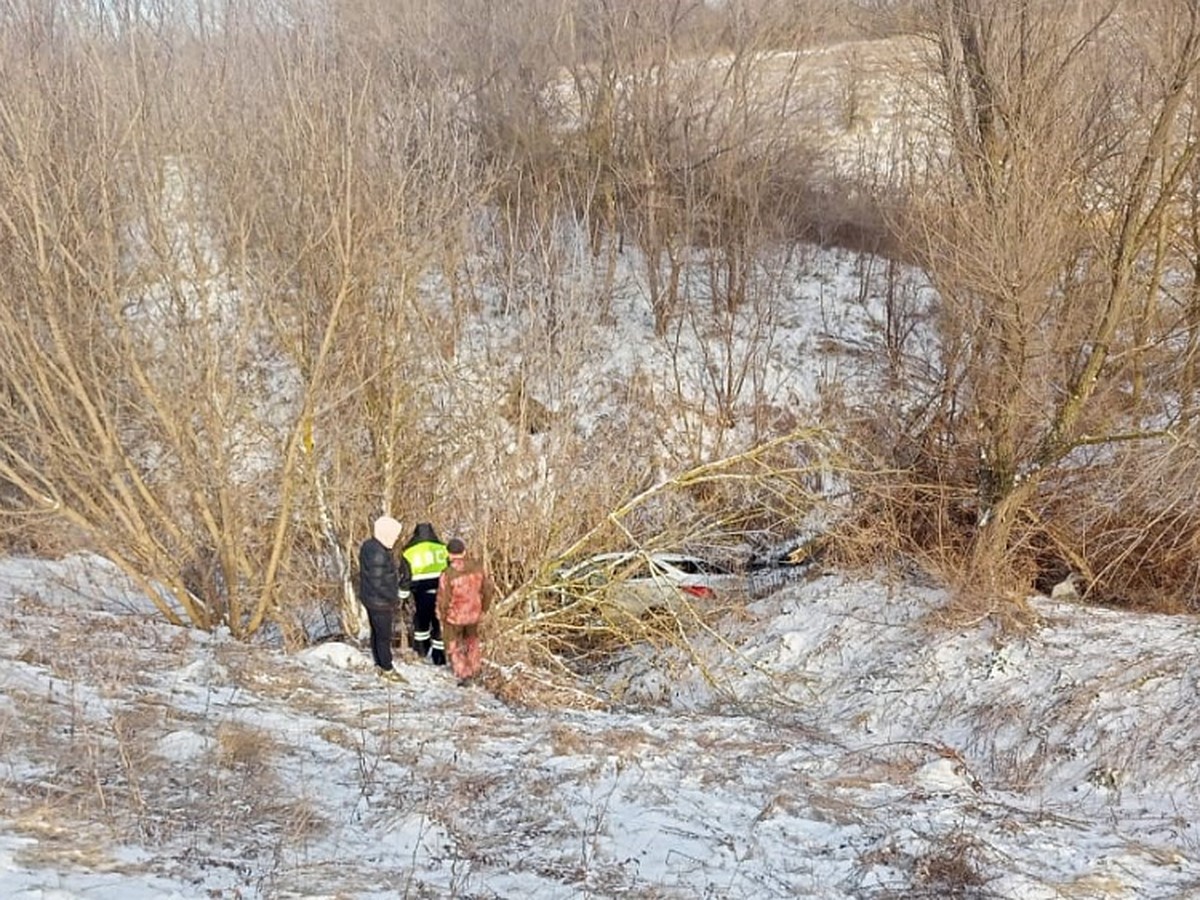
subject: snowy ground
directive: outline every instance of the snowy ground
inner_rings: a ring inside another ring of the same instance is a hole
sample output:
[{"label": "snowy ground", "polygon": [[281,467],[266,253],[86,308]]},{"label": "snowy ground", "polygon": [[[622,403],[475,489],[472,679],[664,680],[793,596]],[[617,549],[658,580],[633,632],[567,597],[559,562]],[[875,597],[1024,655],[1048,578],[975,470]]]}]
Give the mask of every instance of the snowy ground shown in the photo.
[{"label": "snowy ground", "polygon": [[950,628],[937,590],[859,582],[821,573],[753,602],[698,648],[710,677],[668,656],[627,659],[610,680],[614,702],[606,709],[543,709],[522,702],[520,673],[489,667],[486,686],[459,690],[446,672],[408,659],[402,666],[409,685],[389,686],[375,678],[363,649],[333,642],[293,654],[165,625],[100,559],[77,557],[57,563],[10,559],[0,564],[0,896],[7,898],[327,898],[821,897],[1172,898],[1200,895],[1196,685],[1195,658],[1200,629],[1193,618],[1154,618],[1035,600],[1042,626],[1026,636],[1000,636],[988,621]]}]

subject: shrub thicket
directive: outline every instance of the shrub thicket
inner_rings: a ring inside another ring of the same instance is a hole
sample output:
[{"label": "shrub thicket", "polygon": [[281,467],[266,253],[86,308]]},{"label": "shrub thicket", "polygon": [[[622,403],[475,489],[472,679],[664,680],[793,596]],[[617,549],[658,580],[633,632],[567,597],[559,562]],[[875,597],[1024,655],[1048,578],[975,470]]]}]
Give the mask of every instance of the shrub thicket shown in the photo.
[{"label": "shrub thicket", "polygon": [[[1193,410],[1200,336],[1195,117],[1200,15],[1185,0],[1156,0],[1153,13],[1109,5],[1037,10],[961,0],[891,5],[856,20],[838,4],[525,3],[500,15],[494,4],[200,3],[201,16],[135,6],[94,13],[65,0],[0,10],[0,379],[0,496],[9,546],[45,552],[89,546],[136,575],[169,617],[250,635],[271,623],[302,640],[312,615],[335,613],[353,631],[352,554],[380,511],[467,535],[514,599],[568,548],[599,537],[631,497],[656,496],[606,541],[645,544],[657,534],[736,545],[751,530],[784,536],[812,513],[809,464],[849,490],[859,514],[839,536],[844,561],[914,561],[1003,597],[1070,570],[1095,600],[1190,609],[1197,584]],[[814,240],[861,252],[865,296],[884,285],[878,343],[856,357],[857,374],[877,379],[866,396],[833,382],[812,409],[762,394],[772,330],[786,302],[788,265]],[[577,375],[595,351],[592,327],[614,324],[621,254],[637,259],[671,381],[644,372],[611,387],[612,419],[579,424]],[[817,417],[835,434],[803,465],[761,452],[775,437]],[[718,458],[757,461],[742,478],[656,493]],[[474,325],[482,315],[521,321],[516,345],[496,347]],[[935,302],[919,302],[903,275],[914,264],[937,290]],[[857,26],[888,38],[835,46]],[[683,333],[703,337],[700,363],[684,352]]]}]

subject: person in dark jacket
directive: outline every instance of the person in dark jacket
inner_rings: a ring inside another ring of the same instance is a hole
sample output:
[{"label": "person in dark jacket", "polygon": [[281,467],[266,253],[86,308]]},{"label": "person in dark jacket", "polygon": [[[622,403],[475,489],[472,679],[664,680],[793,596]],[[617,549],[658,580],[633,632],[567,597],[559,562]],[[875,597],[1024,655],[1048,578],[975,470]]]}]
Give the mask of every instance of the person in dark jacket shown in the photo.
[{"label": "person in dark jacket", "polygon": [[403,677],[394,669],[391,646],[395,614],[401,600],[409,596],[411,577],[408,564],[401,556],[399,562],[392,551],[402,531],[401,523],[392,517],[384,516],[374,521],[373,536],[362,543],[359,553],[359,598],[367,613],[370,629],[372,655],[379,675],[390,681],[403,682]]},{"label": "person in dark jacket", "polygon": [[403,556],[410,568],[412,578],[411,589],[414,601],[413,630],[413,648],[420,657],[428,656],[434,665],[445,665],[446,657],[440,621],[436,613],[436,599],[439,576],[447,568],[448,556],[446,546],[440,539],[430,522],[423,522],[416,525],[412,535],[403,549]]}]

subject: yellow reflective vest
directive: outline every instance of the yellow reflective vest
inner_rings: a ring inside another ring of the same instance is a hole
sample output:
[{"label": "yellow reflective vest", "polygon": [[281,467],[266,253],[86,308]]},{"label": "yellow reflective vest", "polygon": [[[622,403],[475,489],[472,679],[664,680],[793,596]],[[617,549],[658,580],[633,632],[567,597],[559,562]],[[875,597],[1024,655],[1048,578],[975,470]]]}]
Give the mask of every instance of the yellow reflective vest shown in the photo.
[{"label": "yellow reflective vest", "polygon": [[423,541],[405,548],[402,554],[409,564],[413,580],[418,580],[437,577],[448,566],[448,552],[444,544],[434,541]]}]

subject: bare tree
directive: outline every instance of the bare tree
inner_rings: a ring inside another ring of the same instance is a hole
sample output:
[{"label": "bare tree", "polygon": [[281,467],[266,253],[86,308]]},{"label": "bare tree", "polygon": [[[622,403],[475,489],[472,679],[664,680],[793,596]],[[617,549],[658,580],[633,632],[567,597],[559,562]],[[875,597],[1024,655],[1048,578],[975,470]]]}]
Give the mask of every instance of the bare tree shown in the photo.
[{"label": "bare tree", "polygon": [[[145,168],[143,124],[154,105],[146,95],[158,49],[152,42],[130,40],[121,48],[91,41],[72,26],[62,25],[51,40],[41,41],[30,20],[6,20],[6,94],[0,105],[0,191],[4,198],[0,224],[7,249],[2,333],[7,347],[2,377],[9,399],[0,433],[0,472],[22,497],[19,508],[53,512],[137,577],[167,617],[209,624],[221,616],[188,588],[182,568],[194,544],[186,523],[177,519],[170,475],[185,458],[164,459],[159,452],[169,442],[194,440],[195,431],[177,431],[178,419],[160,419],[169,397],[158,386],[184,369],[167,345],[186,317],[186,287],[160,294],[153,313],[143,316],[129,301],[148,279],[142,261],[198,274],[194,242],[161,226],[161,212],[176,202],[169,139],[159,144],[153,175]],[[121,73],[131,75],[127,92],[109,92]],[[155,206],[160,216],[151,223],[141,214]]]},{"label": "bare tree", "polygon": [[1143,16],[1117,17],[1118,4],[1064,8],[1057,4],[993,4],[963,0],[939,0],[930,6],[943,90],[949,165],[926,182],[923,257],[942,297],[943,367],[968,413],[962,423],[977,451],[978,539],[973,553],[976,566],[983,569],[1005,558],[1014,526],[1048,477],[1080,447],[1151,432],[1136,413],[1114,416],[1114,401],[1131,378],[1131,366],[1156,339],[1159,237],[1196,146],[1180,139],[1184,104],[1200,70],[1200,7],[1186,0],[1165,0]]},{"label": "bare tree", "polygon": [[412,389],[428,371],[432,324],[414,302],[419,278],[439,256],[441,231],[456,231],[464,197],[472,196],[471,146],[445,109],[446,85],[419,77],[413,58],[353,28],[341,33],[319,7],[257,8],[219,7],[221,27],[201,35],[195,22],[132,17],[118,23],[68,19],[47,42],[32,18],[4,20],[6,95],[0,103],[0,239],[7,248],[1,337],[11,350],[0,370],[9,403],[0,426],[0,468],[16,512],[44,511],[72,523],[83,539],[140,578],[167,615],[250,635],[269,621],[288,627],[327,583],[342,583],[342,618],[351,629],[357,609],[350,586],[350,554],[374,515],[420,501],[411,485],[431,462],[413,463],[422,417]]}]

